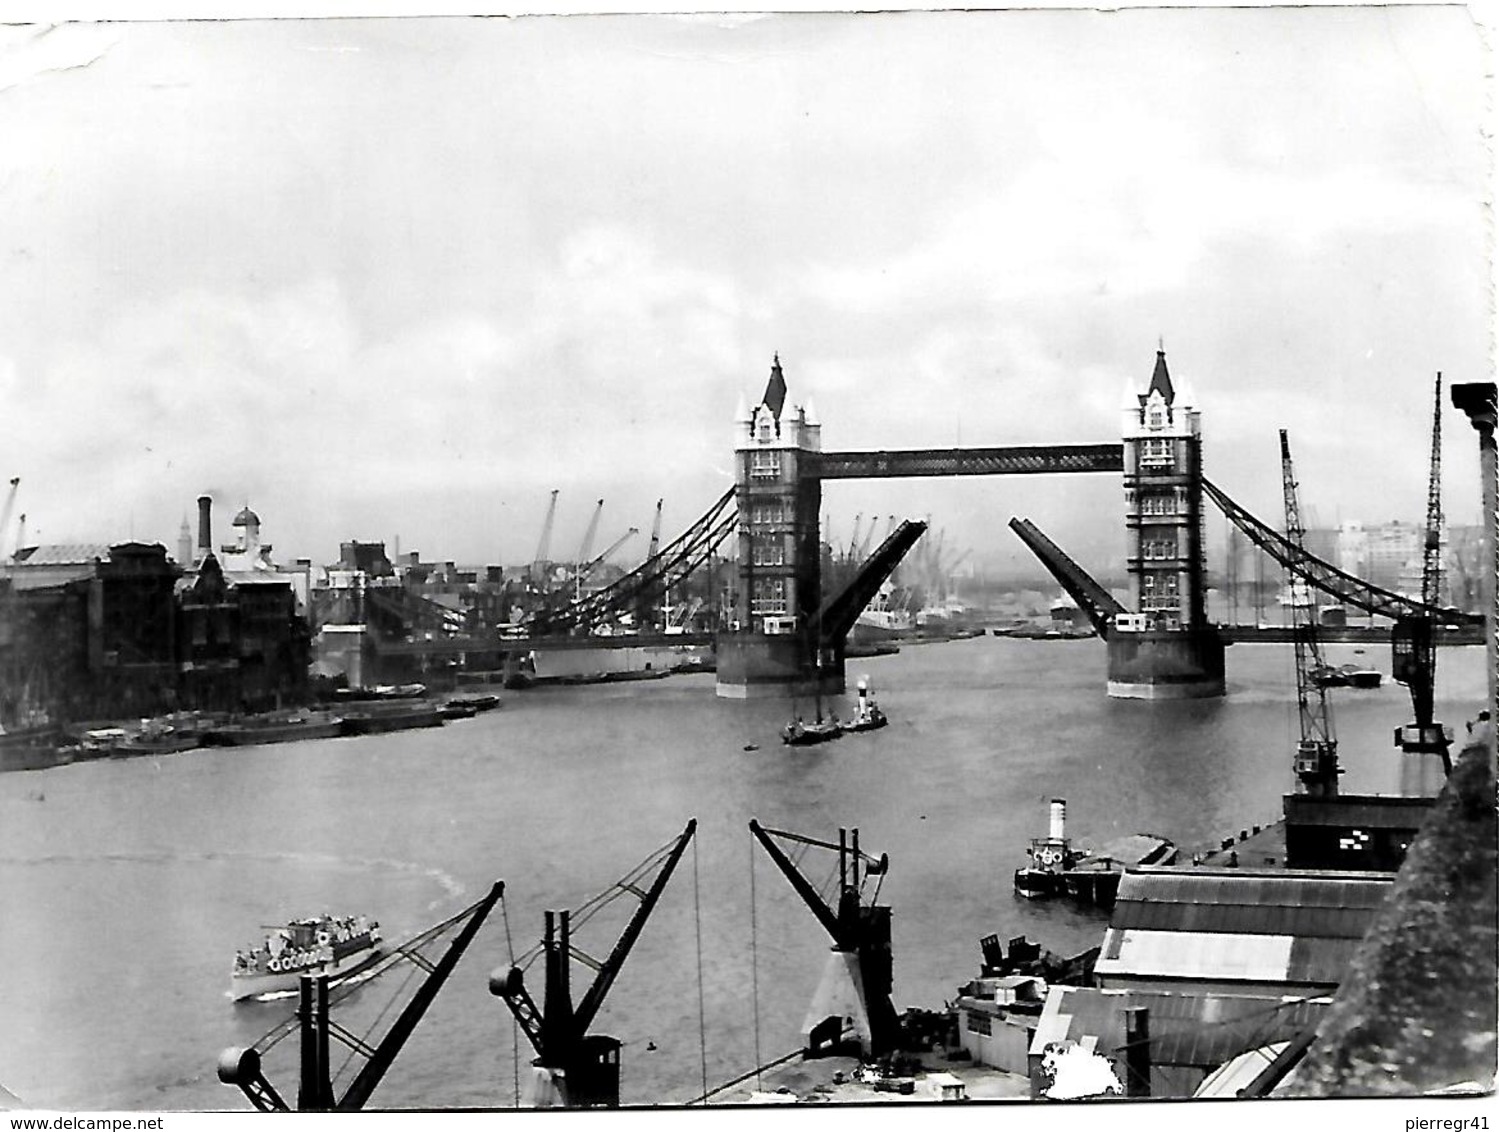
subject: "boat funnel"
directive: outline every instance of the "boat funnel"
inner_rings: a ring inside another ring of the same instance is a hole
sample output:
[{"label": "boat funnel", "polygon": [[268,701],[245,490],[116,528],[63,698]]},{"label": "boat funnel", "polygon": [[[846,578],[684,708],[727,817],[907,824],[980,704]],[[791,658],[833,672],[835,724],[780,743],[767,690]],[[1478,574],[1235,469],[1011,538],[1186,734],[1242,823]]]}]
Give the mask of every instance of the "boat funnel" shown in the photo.
[{"label": "boat funnel", "polygon": [[1051,839],[1060,841],[1065,839],[1065,828],[1066,802],[1062,799],[1052,799],[1050,806],[1050,828],[1049,835]]}]

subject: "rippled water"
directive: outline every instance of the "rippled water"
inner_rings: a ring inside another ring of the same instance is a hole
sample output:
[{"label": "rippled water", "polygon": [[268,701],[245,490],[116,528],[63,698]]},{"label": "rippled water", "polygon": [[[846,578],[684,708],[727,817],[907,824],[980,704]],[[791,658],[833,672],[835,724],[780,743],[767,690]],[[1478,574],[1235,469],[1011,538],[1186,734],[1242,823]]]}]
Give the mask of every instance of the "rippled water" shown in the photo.
[{"label": "rippled water", "polygon": [[[851,663],[850,676],[870,674],[892,726],[814,749],[787,750],[775,738],[789,705],[716,700],[709,676],[509,693],[501,710],[433,730],[72,766],[0,777],[0,1082],[31,1106],[70,1109],[241,1109],[248,1103],[214,1076],[220,1049],[254,1042],[292,1010],[291,1001],[232,1005],[225,996],[230,958],[268,925],[325,910],[373,915],[398,940],[474,902],[496,878],[508,882],[504,916],[497,909],[371,1101],[380,1107],[513,1104],[516,1060],[510,1015],[485,989],[490,969],[508,964],[506,920],[517,952],[537,941],[545,908],[576,908],[698,818],[698,833],[593,1027],[622,1039],[624,1103],[681,1102],[712,1086],[753,1068],[757,1046],[764,1060],[791,1050],[827,953],[822,930],[746,831],[748,820],[834,839],[839,825],[860,827],[862,846],[892,859],[880,900],[894,907],[896,1006],[938,1007],[978,970],[980,936],[1024,934],[1065,955],[1098,943],[1104,919],[1064,904],[1028,904],[1012,896],[1010,877],[1030,836],[1044,832],[1048,798],[1068,798],[1070,834],[1083,843],[1149,830],[1194,847],[1277,817],[1296,730],[1289,646],[1235,645],[1229,652],[1230,695],[1222,701],[1155,705],[1106,699],[1102,644],[984,639],[906,647],[900,655]],[[1402,779],[1390,732],[1410,714],[1405,689],[1392,685],[1337,701],[1345,791],[1395,793]],[[1439,713],[1458,727],[1480,707],[1484,676],[1479,649],[1443,650]],[[339,1021],[358,1033],[382,1015],[393,990],[389,976],[362,988],[340,1010]],[[587,925],[574,942],[597,957],[607,953],[628,907]],[[296,1092],[293,1041],[268,1062],[268,1076],[289,1100]],[[580,998],[592,974],[576,965],[573,997]],[[1354,659],[1352,645],[1330,649],[1333,664]],[[1366,658],[1387,669],[1386,650],[1370,647]],[[834,862],[808,858],[815,880]],[[340,1093],[358,1066],[352,1062],[334,1084]]]}]

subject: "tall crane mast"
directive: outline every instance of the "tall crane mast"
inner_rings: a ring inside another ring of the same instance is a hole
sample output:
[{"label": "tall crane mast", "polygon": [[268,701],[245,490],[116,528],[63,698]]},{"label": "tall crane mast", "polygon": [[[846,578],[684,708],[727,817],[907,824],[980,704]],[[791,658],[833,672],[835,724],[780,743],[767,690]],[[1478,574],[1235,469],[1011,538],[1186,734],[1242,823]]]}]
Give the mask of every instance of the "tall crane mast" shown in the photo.
[{"label": "tall crane mast", "polygon": [[[578,911],[545,911],[543,942],[526,960],[492,972],[488,985],[492,994],[502,999],[536,1053],[529,1105],[533,1107],[615,1107],[619,1106],[620,1040],[588,1032],[694,833],[697,820],[692,818],[679,836],[651,855],[627,875]],[[604,904],[625,895],[640,901],[606,958],[600,961],[586,954],[571,939],[574,920],[581,926]],[[576,959],[595,972],[594,980],[575,1006],[572,998],[571,963]],[[524,981],[524,962],[539,957],[543,959],[542,1003],[536,1003]]]},{"label": "tall crane mast", "polygon": [[592,515],[581,544],[576,560],[579,564],[588,562],[595,538],[604,502],[603,498],[599,499]]},{"label": "tall crane mast", "polygon": [[655,513],[648,548],[648,558],[653,559],[658,555],[660,546],[660,535],[662,519],[662,510],[664,499],[658,499],[655,509]]},{"label": "tall crane mast", "polygon": [[595,538],[604,502],[601,498],[597,504],[587,527],[574,564],[574,597],[580,597],[583,578]]},{"label": "tall crane mast", "polygon": [[548,558],[557,500],[559,489],[552,489],[548,506],[537,548],[530,572],[530,580],[533,585],[538,585],[543,568]]},{"label": "tall crane mast", "polygon": [[[858,829],[840,828],[837,843],[782,830],[768,829],[752,819],[748,828],[831,938],[834,947],[803,1025],[804,1055],[817,1056],[856,1043],[865,1057],[877,1057],[893,1051],[898,1043],[899,1020],[892,1000],[893,968],[890,906],[878,904],[879,889],[889,868],[888,855],[875,857],[860,850]],[[826,896],[781,845],[803,854],[810,847],[837,852],[837,896]],[[863,902],[862,890],[869,876],[880,878],[868,903]]]},{"label": "tall crane mast", "polygon": [[[1431,612],[1399,618],[1392,632],[1392,677],[1409,688],[1413,707],[1414,721],[1395,731],[1395,745],[1408,754],[1437,754],[1442,760],[1444,774],[1451,771],[1450,753],[1451,732],[1433,718],[1436,663],[1435,625]],[[1442,376],[1439,371],[1436,376],[1425,529],[1423,533],[1422,602],[1429,611],[1440,606],[1442,586],[1442,530],[1444,522],[1441,501],[1441,398]]]},{"label": "tall crane mast", "polygon": [[[1293,633],[1300,735],[1294,763],[1299,792],[1318,797],[1336,797],[1338,775],[1337,744],[1325,688],[1315,677],[1326,668],[1318,638],[1315,605],[1298,601],[1294,597],[1295,574],[1288,571],[1288,586],[1292,587]],[[1297,487],[1286,429],[1279,431],[1287,540],[1298,550],[1304,549],[1305,531],[1301,519]]]}]

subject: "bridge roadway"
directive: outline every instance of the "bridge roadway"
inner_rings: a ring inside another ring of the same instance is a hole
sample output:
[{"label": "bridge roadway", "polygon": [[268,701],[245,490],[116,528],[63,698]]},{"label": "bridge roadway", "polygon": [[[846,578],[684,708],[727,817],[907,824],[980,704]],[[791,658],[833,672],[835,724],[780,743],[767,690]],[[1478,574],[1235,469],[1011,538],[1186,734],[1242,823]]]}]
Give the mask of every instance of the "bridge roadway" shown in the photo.
[{"label": "bridge roadway", "polygon": [[713,645],[715,637],[712,633],[682,633],[676,634],[573,636],[501,637],[497,635],[478,637],[468,636],[398,641],[376,640],[375,650],[383,656],[457,656],[469,653],[524,653],[536,649],[563,650],[627,648],[653,648]]},{"label": "bridge roadway", "polygon": [[997,447],[958,449],[932,449],[802,453],[804,475],[824,480],[839,479],[1014,474],[1050,474],[1074,472],[1123,472],[1123,445],[1117,442],[1096,444]]}]

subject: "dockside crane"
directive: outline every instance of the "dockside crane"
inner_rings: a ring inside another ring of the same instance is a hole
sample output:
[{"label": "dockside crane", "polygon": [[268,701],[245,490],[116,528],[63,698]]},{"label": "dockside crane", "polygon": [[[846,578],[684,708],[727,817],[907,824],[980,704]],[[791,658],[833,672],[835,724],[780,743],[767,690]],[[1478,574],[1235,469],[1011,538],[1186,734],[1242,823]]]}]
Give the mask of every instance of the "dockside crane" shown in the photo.
[{"label": "dockside crane", "polygon": [[861,540],[860,535],[863,513],[861,512],[856,514],[850,538],[847,555],[851,559],[857,560],[860,555]]},{"label": "dockside crane", "polygon": [[604,503],[604,499],[599,499],[587,527],[575,562],[580,565],[589,561]]},{"label": "dockside crane", "polygon": [[587,527],[573,566],[574,580],[574,598],[581,598],[581,588],[584,575],[585,566],[589,561],[604,503],[604,499],[599,499]]},{"label": "dockside crane", "polygon": [[[692,818],[678,837],[659,849],[609,889],[572,913],[545,911],[543,942],[507,968],[493,973],[489,981],[490,992],[503,1000],[537,1055],[532,1064],[536,1070],[527,1102],[530,1107],[619,1107],[620,1040],[587,1032],[694,834],[697,820]],[[572,942],[572,924],[582,925],[604,905],[625,894],[641,901],[605,960],[592,959]],[[571,994],[571,962],[576,959],[597,972],[593,982],[575,1008]],[[538,956],[544,958],[543,1002],[539,1007],[524,984],[524,966]]]},{"label": "dockside crane", "polygon": [[1433,718],[1436,665],[1435,620],[1431,611],[1440,605],[1442,585],[1442,531],[1444,519],[1441,502],[1441,450],[1442,374],[1436,373],[1426,518],[1424,528],[1421,601],[1427,612],[1398,618],[1392,632],[1392,678],[1408,687],[1413,705],[1414,722],[1395,730],[1395,744],[1403,753],[1420,755],[1433,754],[1440,757],[1444,774],[1451,773],[1450,748],[1454,733]]},{"label": "dockside crane", "polygon": [[553,489],[550,494],[550,498],[535,556],[529,574],[529,581],[533,587],[540,588],[542,577],[550,551],[550,544],[559,489]]},{"label": "dockside crane", "polygon": [[[300,978],[299,1006],[294,1017],[276,1027],[251,1047],[226,1049],[218,1060],[218,1079],[241,1090],[255,1108],[264,1112],[287,1112],[293,1109],[265,1076],[262,1056],[293,1032],[300,1035],[300,1078],[295,1111],[359,1111],[365,1106],[496,903],[503,898],[505,883],[498,880],[484,897],[461,912],[395,948],[395,957],[379,974],[407,961],[424,970],[427,974],[383,1038],[375,1046],[331,1020],[331,1007],[359,986],[358,982],[339,986],[330,998],[330,975],[305,975]],[[341,1097],[335,1097],[329,1056],[330,1035],[366,1060]],[[428,960],[420,951],[460,924],[461,928],[435,964]]]},{"label": "dockside crane", "polygon": [[[836,843],[781,830],[768,829],[752,819],[748,828],[830,936],[834,946],[802,1028],[805,1055],[818,1056],[855,1044],[866,1057],[879,1057],[897,1048],[900,1023],[891,996],[893,977],[890,907],[876,903],[889,863],[886,854],[876,858],[860,850],[858,829],[840,828]],[[777,842],[796,846],[803,852],[814,847],[837,852],[838,891],[830,903]],[[880,878],[867,904],[862,897],[862,890],[871,876]]]},{"label": "dockside crane", "polygon": [[[1338,793],[1339,766],[1332,718],[1325,687],[1316,677],[1327,670],[1318,638],[1316,610],[1313,605],[1293,602],[1293,633],[1300,737],[1294,762],[1298,791],[1311,796],[1332,797]],[[1286,429],[1279,431],[1287,541],[1299,550],[1304,550],[1305,531],[1301,520],[1297,486]],[[1295,585],[1295,575],[1288,570],[1287,585]]]}]

